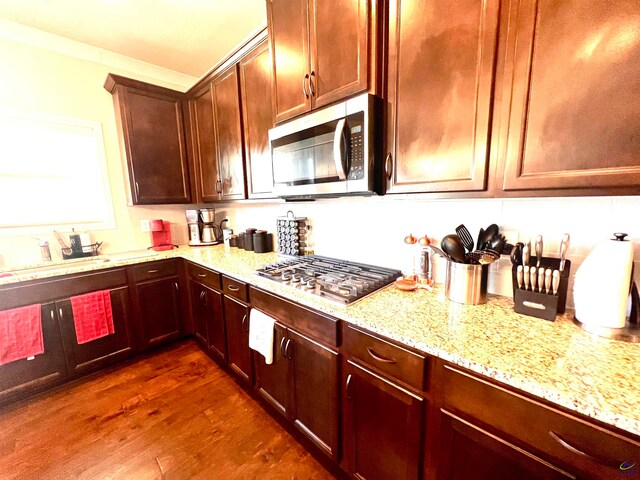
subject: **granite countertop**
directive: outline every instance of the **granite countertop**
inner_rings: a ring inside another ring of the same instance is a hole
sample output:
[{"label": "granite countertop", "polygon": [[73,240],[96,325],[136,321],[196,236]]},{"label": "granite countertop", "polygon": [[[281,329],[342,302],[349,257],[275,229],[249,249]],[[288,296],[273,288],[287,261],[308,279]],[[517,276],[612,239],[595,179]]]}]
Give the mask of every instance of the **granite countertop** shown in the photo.
[{"label": "granite countertop", "polygon": [[25,276],[0,278],[0,285],[20,281],[127,265],[166,258],[181,257],[338,318],[466,368],[595,419],[640,436],[640,344],[630,344],[593,336],[576,327],[568,316],[562,314],[553,322],[514,313],[512,298],[490,295],[487,304],[474,306],[456,304],[445,299],[441,288],[403,292],[391,285],[374,294],[346,307],[258,276],[254,271],[265,264],[276,261],[276,253],[258,254],[218,246],[192,248],[184,247],[149,257],[113,258],[107,262],[85,265],[64,264],[59,271],[49,270]]}]

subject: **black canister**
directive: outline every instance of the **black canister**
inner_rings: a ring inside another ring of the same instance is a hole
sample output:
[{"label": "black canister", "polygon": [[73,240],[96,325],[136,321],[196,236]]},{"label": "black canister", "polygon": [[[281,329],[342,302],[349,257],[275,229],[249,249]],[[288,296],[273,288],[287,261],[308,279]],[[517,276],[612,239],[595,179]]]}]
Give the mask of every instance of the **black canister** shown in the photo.
[{"label": "black canister", "polygon": [[266,231],[262,230],[257,230],[253,235],[254,252],[259,253],[264,253],[268,252],[267,244]]},{"label": "black canister", "polygon": [[246,248],[245,247],[245,235],[242,231],[241,233],[239,233],[237,238],[236,243],[237,248],[242,249]]},{"label": "black canister", "polygon": [[229,246],[232,247],[237,247],[237,241],[238,235],[231,235],[229,238]]},{"label": "black canister", "polygon": [[265,253],[268,252],[272,252],[274,247],[273,240],[273,234],[271,233],[267,233],[265,234],[266,240],[266,249]]},{"label": "black canister", "polygon": [[244,235],[244,249],[248,251],[253,251],[254,249],[254,243],[253,236],[257,229],[253,228],[247,228]]}]

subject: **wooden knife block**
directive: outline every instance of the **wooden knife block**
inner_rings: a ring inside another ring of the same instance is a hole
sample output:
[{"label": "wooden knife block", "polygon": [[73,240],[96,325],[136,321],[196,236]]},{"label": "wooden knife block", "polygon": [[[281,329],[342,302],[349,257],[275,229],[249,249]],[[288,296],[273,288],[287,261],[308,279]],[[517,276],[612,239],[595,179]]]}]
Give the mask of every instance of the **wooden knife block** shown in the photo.
[{"label": "wooden knife block", "polygon": [[[568,283],[571,267],[571,260],[566,260],[564,269],[560,274],[560,282],[557,294],[553,295],[536,291],[521,289],[517,288],[517,266],[514,265],[512,269],[512,278],[514,305],[514,311],[523,314],[552,321],[554,321],[557,314],[565,311]],[[559,270],[560,258],[541,257],[541,268],[555,270]],[[537,257],[530,257],[529,266],[536,266],[537,261]]]}]

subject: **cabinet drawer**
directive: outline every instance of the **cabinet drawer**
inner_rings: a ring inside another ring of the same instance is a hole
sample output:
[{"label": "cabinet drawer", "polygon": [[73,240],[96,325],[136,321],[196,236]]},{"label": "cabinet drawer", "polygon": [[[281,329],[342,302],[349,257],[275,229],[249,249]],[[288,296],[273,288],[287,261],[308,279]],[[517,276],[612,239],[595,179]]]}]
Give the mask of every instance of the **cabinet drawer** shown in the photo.
[{"label": "cabinet drawer", "polygon": [[177,275],[178,268],[176,260],[169,260],[167,261],[162,261],[143,264],[139,266],[132,267],[133,277],[136,283],[147,280]]},{"label": "cabinet drawer", "polygon": [[246,283],[231,278],[224,275],[222,277],[223,290],[226,295],[236,298],[245,302],[249,302],[248,288]]},{"label": "cabinet drawer", "polygon": [[344,346],[346,354],[362,362],[390,375],[403,382],[419,390],[425,390],[426,366],[426,361],[425,357],[390,343],[346,324],[344,331]]},{"label": "cabinet drawer", "polygon": [[555,409],[472,376],[453,367],[444,366],[444,409],[471,418],[485,425],[489,429],[498,430],[509,437],[514,442],[548,459],[572,472],[582,473],[581,478],[618,478],[620,464],[629,461],[636,462],[640,457],[640,443],[591,424],[586,421]]},{"label": "cabinet drawer", "polygon": [[198,282],[215,289],[220,290],[221,288],[221,275],[217,272],[208,269],[188,262],[188,273],[189,277]]}]

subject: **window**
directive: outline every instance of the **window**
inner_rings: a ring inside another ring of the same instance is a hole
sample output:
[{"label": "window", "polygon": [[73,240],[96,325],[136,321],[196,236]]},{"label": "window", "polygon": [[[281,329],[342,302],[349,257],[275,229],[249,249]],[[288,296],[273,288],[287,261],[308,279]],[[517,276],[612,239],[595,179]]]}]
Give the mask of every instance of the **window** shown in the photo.
[{"label": "window", "polygon": [[0,210],[0,236],[24,235],[47,232],[57,229],[70,229],[74,227],[88,230],[111,228],[115,227],[101,128],[99,122],[0,111]]}]

